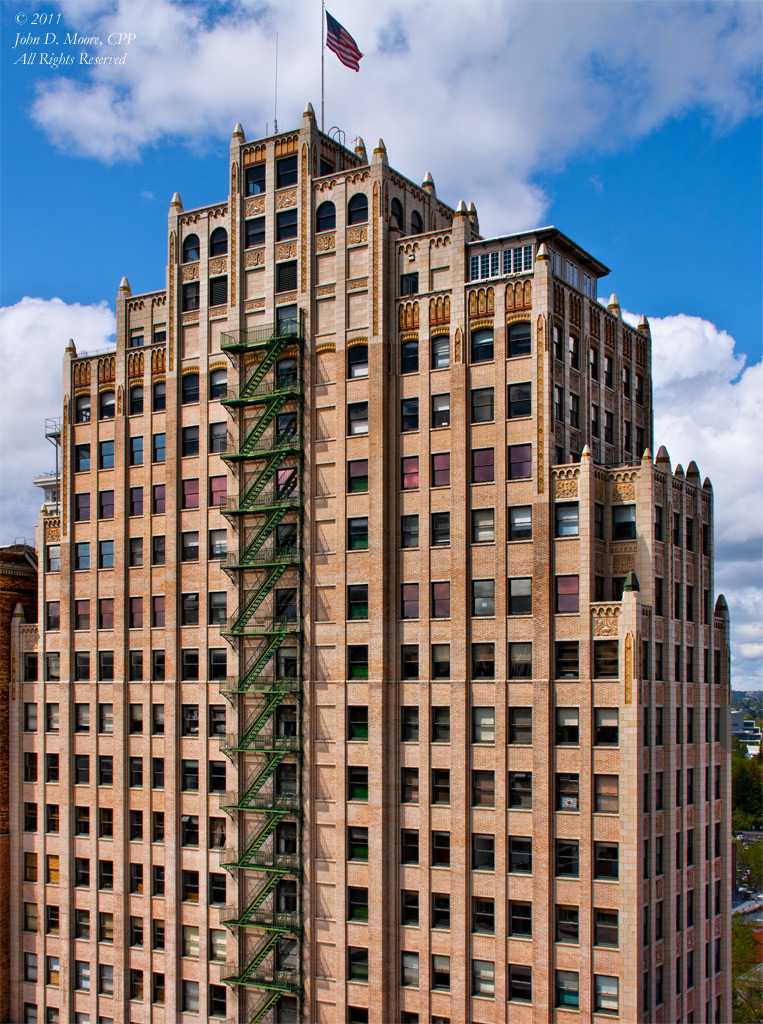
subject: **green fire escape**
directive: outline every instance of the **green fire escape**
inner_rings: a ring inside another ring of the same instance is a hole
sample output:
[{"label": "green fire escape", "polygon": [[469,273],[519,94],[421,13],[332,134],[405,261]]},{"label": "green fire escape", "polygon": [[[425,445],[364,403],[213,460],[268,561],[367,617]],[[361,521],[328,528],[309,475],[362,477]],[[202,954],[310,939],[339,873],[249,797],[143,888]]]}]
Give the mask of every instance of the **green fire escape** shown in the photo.
[{"label": "green fire escape", "polygon": [[239,790],[224,794],[222,806],[238,825],[239,848],[228,852],[223,866],[238,880],[239,903],[226,909],[224,924],[238,933],[239,963],[226,965],[225,982],[240,989],[247,1024],[258,1024],[272,1014],[278,1021],[298,1018],[302,987],[300,948],[301,925],[301,685],[302,663],[301,599],[303,567],[302,538],[302,320],[289,319],[270,325],[223,334],[222,347],[238,371],[239,391],[223,399],[236,427],[223,455],[238,479],[238,493],[229,498],[224,513],[235,529],[224,569],[238,585],[239,605],[223,633],[238,655],[239,673],[226,679],[221,690],[238,711],[239,732],[226,736],[221,748],[238,768]]}]

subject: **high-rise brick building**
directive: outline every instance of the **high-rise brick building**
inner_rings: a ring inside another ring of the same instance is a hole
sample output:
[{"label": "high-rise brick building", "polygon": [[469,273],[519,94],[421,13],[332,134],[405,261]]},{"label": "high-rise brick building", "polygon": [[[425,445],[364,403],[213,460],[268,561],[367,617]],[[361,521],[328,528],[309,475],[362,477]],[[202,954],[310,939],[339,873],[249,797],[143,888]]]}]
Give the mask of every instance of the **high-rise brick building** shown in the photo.
[{"label": "high-rise brick building", "polygon": [[19,657],[11,700],[13,780],[12,1019],[100,1024],[206,1020],[394,1024],[605,1021],[717,1024],[730,1019],[729,926],[728,612],[713,590],[713,491],[692,462],[685,472],[654,451],[649,323],[626,324],[614,295],[606,308],[596,300],[605,266],[553,227],[483,239],[473,207],[444,205],[429,174],[420,187],[391,169],[381,141],[369,159],[361,139],[352,152],[319,131],[309,107],[298,130],[248,143],[239,125],[230,144],[229,195],[207,208],[185,211],[176,193],[169,212],[167,286],[142,296],[119,287],[117,350],[81,355],[71,343],[64,358],[61,505],[41,515],[38,659]]}]

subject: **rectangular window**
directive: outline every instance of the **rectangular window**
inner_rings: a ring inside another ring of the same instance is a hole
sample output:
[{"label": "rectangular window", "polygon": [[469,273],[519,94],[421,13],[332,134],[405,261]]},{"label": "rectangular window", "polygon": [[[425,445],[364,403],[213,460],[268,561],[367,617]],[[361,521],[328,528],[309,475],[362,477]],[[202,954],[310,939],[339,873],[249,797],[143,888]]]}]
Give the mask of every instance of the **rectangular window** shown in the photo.
[{"label": "rectangular window", "polygon": [[442,335],[431,339],[431,369],[436,369],[447,368],[450,364],[449,339],[449,335]]},{"label": "rectangular window", "polygon": [[182,509],[192,509],[199,508],[199,479],[186,479],[182,481],[182,496],[181,505]]},{"label": "rectangular window", "polygon": [[528,809],[532,808],[532,772],[509,772],[509,806],[513,808]]},{"label": "rectangular window", "polygon": [[432,456],[432,477],[431,486],[435,487],[450,486],[450,453],[439,453]]},{"label": "rectangular window", "polygon": [[508,674],[510,679],[530,679],[532,676],[532,643],[509,643],[509,670]]},{"label": "rectangular window", "polygon": [[450,543],[450,512],[442,512],[440,513],[433,513],[431,519],[431,536],[430,541],[432,546],[448,546]]},{"label": "rectangular window", "polygon": [[297,261],[290,261],[282,263],[276,264],[276,293],[295,291],[297,287]]},{"label": "rectangular window", "polygon": [[555,508],[556,534],[557,537],[577,536],[579,532],[579,517],[578,502],[572,503],[556,504]]},{"label": "rectangular window", "polygon": [[450,678],[450,644],[432,644],[432,679],[443,679]]},{"label": "rectangular window", "polygon": [[298,231],[298,218],[297,209],[281,212],[276,215],[276,241],[282,241],[297,237]]},{"label": "rectangular window", "polygon": [[532,578],[516,578],[508,580],[508,615],[528,615],[532,614]]},{"label": "rectangular window", "polygon": [[418,515],[403,515],[401,518],[401,548],[418,548],[419,544],[419,519]]},{"label": "rectangular window", "polygon": [[[153,486],[152,505],[152,514],[165,514],[165,484],[156,484]],[[163,561],[159,563],[154,562],[153,564],[164,564]],[[162,556],[163,554],[163,543],[162,545]],[[162,536],[162,541],[165,539]],[[153,538],[154,542],[157,539]],[[154,547],[153,542],[151,547]]]},{"label": "rectangular window", "polygon": [[531,444],[510,445],[508,451],[509,460],[508,473],[509,479],[516,479],[529,478],[532,474],[532,448]]},{"label": "rectangular window", "polygon": [[619,847],[617,843],[601,842],[594,842],[594,878],[615,880],[618,878],[619,866]]},{"label": "rectangular window", "polygon": [[556,839],[556,865],[555,869],[557,877],[579,877],[579,842],[576,840]]},{"label": "rectangular window", "polygon": [[472,483],[492,482],[495,478],[494,448],[486,448],[472,450],[472,473],[471,477]]},{"label": "rectangular window", "polygon": [[495,678],[495,649],[493,643],[472,643],[472,679],[491,679]]},{"label": "rectangular window", "polygon": [[495,539],[494,509],[474,509],[472,512],[472,543],[476,544],[489,543],[494,543]]},{"label": "rectangular window", "polygon": [[615,775],[602,775],[596,774],[594,778],[594,811],[598,813],[619,814],[619,777]]},{"label": "rectangular window", "polygon": [[[249,219],[245,221],[245,248],[249,248],[265,244],[265,217],[258,217]],[[246,173],[252,170],[256,170],[258,168],[249,168]],[[264,165],[261,166],[264,174]]]},{"label": "rectangular window", "polygon": [[618,640],[594,640],[594,678],[617,678],[619,674]]},{"label": "rectangular window", "polygon": [[495,616],[495,580],[472,580],[472,616],[476,617]]},{"label": "rectangular window", "polygon": [[401,584],[401,619],[417,619],[419,616],[419,587],[418,583]]},{"label": "rectangular window", "polygon": [[494,420],[494,389],[491,387],[472,389],[471,394],[471,423],[489,422]]},{"label": "rectangular window", "polygon": [[401,489],[415,489],[419,487],[419,460],[418,456],[401,457]]},{"label": "rectangular window", "polygon": [[532,708],[528,707],[511,707],[508,714],[509,720],[509,729],[508,742],[511,744],[532,744]]},{"label": "rectangular window", "polygon": [[348,461],[348,471],[349,487],[349,492],[368,491],[368,459],[362,460]]},{"label": "rectangular window", "polygon": [[577,613],[579,610],[579,578],[576,576],[556,576],[556,613]]},{"label": "rectangular window", "polygon": [[556,904],[556,916],[555,941],[559,943],[575,944],[579,944],[579,908],[575,906],[562,905]]}]

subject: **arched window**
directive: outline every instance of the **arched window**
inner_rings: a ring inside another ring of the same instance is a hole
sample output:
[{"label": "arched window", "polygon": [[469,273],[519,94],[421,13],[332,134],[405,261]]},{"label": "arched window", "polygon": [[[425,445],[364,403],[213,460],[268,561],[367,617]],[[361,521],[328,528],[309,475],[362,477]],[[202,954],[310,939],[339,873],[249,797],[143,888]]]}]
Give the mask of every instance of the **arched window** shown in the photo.
[{"label": "arched window", "polygon": [[182,378],[181,400],[183,404],[194,404],[199,402],[199,373],[186,373]]},{"label": "arched window", "polygon": [[91,414],[91,400],[89,394],[76,396],[76,403],[75,422],[80,423],[89,422]]},{"label": "arched window", "polygon": [[367,196],[363,193],[358,193],[351,198],[348,205],[348,224],[352,225],[368,221],[368,201]]},{"label": "arched window", "polygon": [[398,227],[401,232],[404,232],[404,218],[402,205],[397,198],[393,198],[390,209],[390,217],[393,224]]},{"label": "arched window", "polygon": [[492,328],[484,328],[472,332],[471,340],[472,342],[472,363],[487,361],[492,361],[494,357],[494,336]]},{"label": "arched window", "polygon": [[111,390],[100,392],[99,399],[99,420],[110,419],[115,418],[115,392]]},{"label": "arched window", "polygon": [[336,214],[334,202],[326,201],[318,207],[316,215],[316,231],[321,232],[334,229],[336,225]]},{"label": "arched window", "polygon": [[423,232],[423,221],[419,212],[415,210],[411,213],[411,234],[419,234]]},{"label": "arched window", "polygon": [[227,397],[227,370],[223,368],[219,368],[210,371],[210,397],[212,401]]},{"label": "arched window", "polygon": [[227,254],[228,250],[228,238],[226,228],[219,227],[212,232],[210,239],[210,256],[217,256]]},{"label": "arched window", "polygon": [[200,257],[199,237],[195,234],[190,234],[183,240],[183,263],[194,262],[198,261]]},{"label": "arched window", "polygon": [[129,415],[136,415],[142,414],[144,409],[144,390],[142,386],[131,386],[129,393]]}]

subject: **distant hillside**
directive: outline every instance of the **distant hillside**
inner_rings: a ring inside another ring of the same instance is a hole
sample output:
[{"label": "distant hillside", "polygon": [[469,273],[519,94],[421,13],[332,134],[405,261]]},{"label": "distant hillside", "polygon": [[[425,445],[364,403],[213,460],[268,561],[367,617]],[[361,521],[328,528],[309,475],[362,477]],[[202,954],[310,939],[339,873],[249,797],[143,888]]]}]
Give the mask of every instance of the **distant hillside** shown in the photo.
[{"label": "distant hillside", "polygon": [[752,718],[758,719],[763,718],[763,691],[758,690],[750,691],[742,691],[732,690],[731,699],[732,707],[737,710],[743,710]]}]

